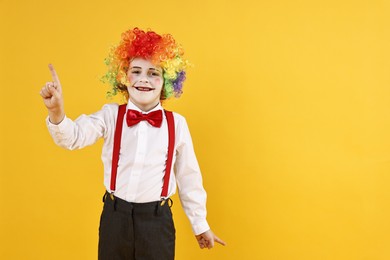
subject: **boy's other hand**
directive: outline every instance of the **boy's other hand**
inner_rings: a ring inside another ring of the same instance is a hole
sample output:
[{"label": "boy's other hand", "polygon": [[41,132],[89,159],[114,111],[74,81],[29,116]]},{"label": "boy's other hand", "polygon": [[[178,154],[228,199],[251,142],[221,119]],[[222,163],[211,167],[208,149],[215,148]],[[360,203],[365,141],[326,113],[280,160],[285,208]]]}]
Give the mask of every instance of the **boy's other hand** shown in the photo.
[{"label": "boy's other hand", "polygon": [[226,243],[218,237],[210,230],[209,230],[205,232],[196,236],[196,238],[201,249],[207,248],[210,249],[214,247],[215,242],[216,242],[224,246],[226,245]]}]

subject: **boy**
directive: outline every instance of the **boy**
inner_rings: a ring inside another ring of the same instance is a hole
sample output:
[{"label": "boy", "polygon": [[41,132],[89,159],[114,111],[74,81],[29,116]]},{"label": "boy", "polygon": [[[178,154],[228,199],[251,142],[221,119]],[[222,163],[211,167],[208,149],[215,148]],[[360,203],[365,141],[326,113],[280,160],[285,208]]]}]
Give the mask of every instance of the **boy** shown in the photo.
[{"label": "boy", "polygon": [[215,242],[225,245],[210,229],[206,219],[206,193],[202,185],[202,178],[193,148],[189,131],[185,119],[178,114],[163,110],[161,101],[174,96],[180,96],[188,62],[183,57],[183,50],[169,34],[159,35],[152,31],[145,31],[136,28],[123,32],[120,44],[113,48],[106,61],[108,71],[103,79],[113,87],[108,95],[122,94],[127,100],[127,105],[107,104],[99,111],[90,115],[83,115],[74,121],[65,116],[62,87],[54,67],[49,65],[53,81],[45,84],[40,93],[48,110],[47,126],[56,144],[68,149],[78,149],[94,143],[100,138],[104,138],[102,157],[104,168],[104,182],[106,189],[99,230],[99,259],[174,259],[175,231],[170,208],[173,202],[168,198],[175,193],[177,184],[182,205],[190,221],[200,248],[212,248]]}]

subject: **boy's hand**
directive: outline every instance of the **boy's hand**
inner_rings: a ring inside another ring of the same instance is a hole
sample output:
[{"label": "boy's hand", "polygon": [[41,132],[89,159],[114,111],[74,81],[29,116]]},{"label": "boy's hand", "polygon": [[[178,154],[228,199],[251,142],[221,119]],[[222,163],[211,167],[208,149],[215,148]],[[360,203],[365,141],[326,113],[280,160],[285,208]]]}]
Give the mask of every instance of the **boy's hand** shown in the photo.
[{"label": "boy's hand", "polygon": [[214,243],[216,242],[219,243],[224,246],[226,245],[226,243],[215,235],[211,230],[209,230],[199,235],[196,235],[196,238],[201,249],[207,248],[210,249],[214,247]]},{"label": "boy's hand", "polygon": [[50,121],[54,124],[59,124],[63,119],[65,115],[64,108],[64,103],[62,93],[62,87],[57,74],[52,64],[49,64],[48,66],[50,70],[52,78],[52,82],[47,82],[43,88],[41,89],[40,94],[42,97],[44,103],[48,110],[49,114]]}]

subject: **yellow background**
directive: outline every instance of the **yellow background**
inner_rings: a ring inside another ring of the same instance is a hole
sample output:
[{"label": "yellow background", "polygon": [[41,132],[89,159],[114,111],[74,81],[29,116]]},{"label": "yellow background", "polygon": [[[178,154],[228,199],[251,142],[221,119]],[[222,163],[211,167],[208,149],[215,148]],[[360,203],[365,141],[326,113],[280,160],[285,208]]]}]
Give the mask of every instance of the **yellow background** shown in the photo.
[{"label": "yellow background", "polygon": [[160,33],[171,33],[185,48],[187,57],[195,66],[189,70],[182,99],[168,101],[167,107],[184,115],[189,123],[208,195],[208,219],[215,233],[228,242],[228,247],[217,246],[212,251],[199,249],[177,197],[173,208],[177,232],[176,259],[311,260],[323,259],[336,260],[390,260],[390,88],[390,12],[390,1],[329,0],[325,1],[254,0],[140,1],[88,1],[0,0],[0,80],[1,91],[0,164],[0,259],[97,259],[98,224],[104,187],[100,157],[102,142],[79,151],[70,152],[55,146],[48,133],[44,121],[47,114],[38,92],[51,77],[46,65],[51,61],[58,71],[64,90],[66,113],[72,118],[98,110],[105,102],[105,86],[98,81],[105,70],[103,61],[111,44],[118,42],[121,32],[131,27],[151,28]]}]

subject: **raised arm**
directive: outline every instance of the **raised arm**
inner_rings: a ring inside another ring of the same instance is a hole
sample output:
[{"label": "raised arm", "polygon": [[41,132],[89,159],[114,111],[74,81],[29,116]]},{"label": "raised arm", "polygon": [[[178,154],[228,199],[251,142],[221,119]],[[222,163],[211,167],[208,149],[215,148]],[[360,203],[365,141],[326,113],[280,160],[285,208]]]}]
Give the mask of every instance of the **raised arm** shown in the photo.
[{"label": "raised arm", "polygon": [[41,88],[40,94],[42,97],[44,103],[48,110],[49,118],[50,122],[54,124],[59,124],[63,120],[65,116],[64,107],[64,102],[62,92],[62,87],[57,74],[52,64],[48,65],[52,77],[52,81],[46,83],[44,87]]}]

